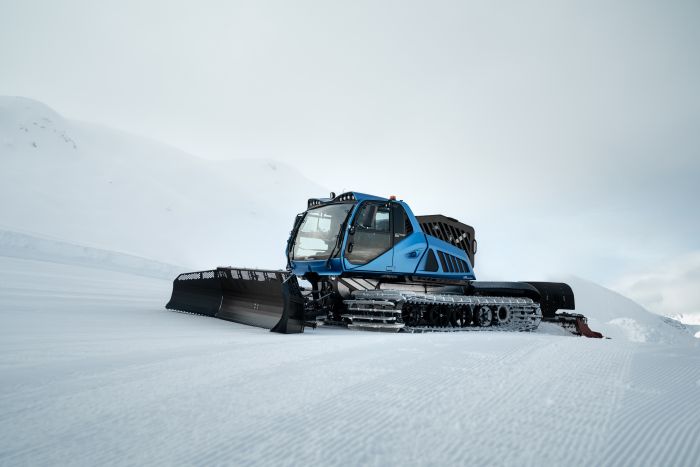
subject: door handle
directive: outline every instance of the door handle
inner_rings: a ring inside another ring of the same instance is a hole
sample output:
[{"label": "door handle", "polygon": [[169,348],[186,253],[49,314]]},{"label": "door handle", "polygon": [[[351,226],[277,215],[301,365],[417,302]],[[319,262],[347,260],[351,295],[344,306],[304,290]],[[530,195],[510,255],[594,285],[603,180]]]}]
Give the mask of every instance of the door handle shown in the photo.
[{"label": "door handle", "polygon": [[410,258],[417,258],[420,252],[422,252],[422,250],[420,249],[416,250],[414,250],[408,253],[407,256]]}]

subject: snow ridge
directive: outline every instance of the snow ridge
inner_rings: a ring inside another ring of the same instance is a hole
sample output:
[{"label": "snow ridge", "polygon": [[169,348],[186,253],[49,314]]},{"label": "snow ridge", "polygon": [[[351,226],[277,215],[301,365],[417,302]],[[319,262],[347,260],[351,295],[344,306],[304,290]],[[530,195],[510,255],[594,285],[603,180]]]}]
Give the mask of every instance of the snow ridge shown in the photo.
[{"label": "snow ridge", "polygon": [[91,267],[149,277],[168,279],[173,279],[183,271],[183,267],[156,261],[132,255],[78,245],[56,240],[34,236],[27,234],[0,229],[0,256],[37,260],[65,264]]},{"label": "snow ridge", "polygon": [[639,343],[664,344],[677,344],[698,346],[700,341],[694,339],[692,331],[685,325],[676,320],[649,312],[640,305],[616,292],[579,277],[571,276],[564,279],[570,284],[574,292],[576,304],[576,312],[581,313],[589,318],[589,324],[592,329],[602,332],[606,337]]}]

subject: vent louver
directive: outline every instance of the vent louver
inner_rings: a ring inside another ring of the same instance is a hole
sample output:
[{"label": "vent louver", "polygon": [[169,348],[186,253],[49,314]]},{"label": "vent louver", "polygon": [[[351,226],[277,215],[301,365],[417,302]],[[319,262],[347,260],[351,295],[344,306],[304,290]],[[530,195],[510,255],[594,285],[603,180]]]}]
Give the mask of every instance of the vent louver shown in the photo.
[{"label": "vent louver", "polygon": [[[465,251],[473,267],[475,263],[475,257],[477,245],[474,228],[449,217],[441,215],[428,215],[426,216],[416,216],[423,232],[427,234],[449,243]],[[454,258],[458,262],[452,267],[458,272],[460,268],[467,269],[465,264],[459,264],[459,258]],[[442,258],[438,252],[444,272],[449,270],[442,263]]]}]

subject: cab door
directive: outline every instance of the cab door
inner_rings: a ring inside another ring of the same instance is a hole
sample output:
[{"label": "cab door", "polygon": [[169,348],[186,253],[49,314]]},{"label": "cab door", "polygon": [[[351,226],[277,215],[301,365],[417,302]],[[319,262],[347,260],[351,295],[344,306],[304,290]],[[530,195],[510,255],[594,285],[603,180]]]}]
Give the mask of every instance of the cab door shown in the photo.
[{"label": "cab door", "polygon": [[411,221],[404,208],[400,203],[395,202],[391,204],[392,210],[391,209],[393,232],[393,272],[400,274],[414,274],[427,249],[427,241],[424,233],[421,230],[415,231]]},{"label": "cab door", "polygon": [[351,271],[384,273],[393,271],[393,236],[391,204],[387,202],[371,201],[365,201],[360,205],[348,230],[348,236],[344,252],[345,269]]}]

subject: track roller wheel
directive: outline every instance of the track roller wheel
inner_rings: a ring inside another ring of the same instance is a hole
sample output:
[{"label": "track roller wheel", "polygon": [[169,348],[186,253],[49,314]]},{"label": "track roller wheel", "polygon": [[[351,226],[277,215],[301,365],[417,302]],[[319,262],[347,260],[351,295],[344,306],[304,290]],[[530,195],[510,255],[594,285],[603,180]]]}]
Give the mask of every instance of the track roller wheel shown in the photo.
[{"label": "track roller wheel", "polygon": [[493,319],[493,312],[490,307],[486,306],[481,306],[478,310],[475,315],[475,322],[478,326],[482,327],[486,327],[491,326]]},{"label": "track roller wheel", "polygon": [[441,305],[429,305],[426,315],[427,320],[429,326],[434,327],[443,327],[447,324],[448,320],[447,311],[445,306]]},{"label": "track roller wheel", "polygon": [[452,316],[452,310],[450,306],[446,305],[441,305],[436,307],[438,312],[437,319],[438,317],[436,326],[441,327],[446,327],[451,324]]},{"label": "track roller wheel", "polygon": [[424,316],[429,326],[434,327],[438,326],[439,320],[439,311],[437,305],[428,305]]},{"label": "track roller wheel", "polygon": [[402,319],[404,323],[408,326],[416,326],[420,325],[421,320],[422,316],[422,311],[420,306],[411,305],[405,304],[402,310]]},{"label": "track roller wheel", "polygon": [[504,325],[509,323],[512,319],[512,312],[508,306],[503,305],[498,308],[496,315],[497,325]]}]

